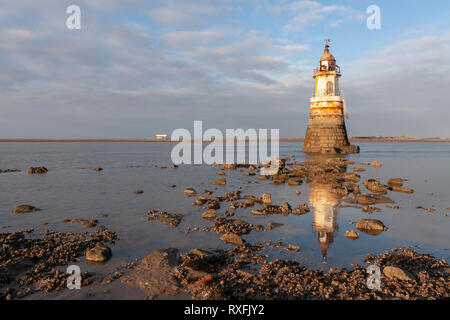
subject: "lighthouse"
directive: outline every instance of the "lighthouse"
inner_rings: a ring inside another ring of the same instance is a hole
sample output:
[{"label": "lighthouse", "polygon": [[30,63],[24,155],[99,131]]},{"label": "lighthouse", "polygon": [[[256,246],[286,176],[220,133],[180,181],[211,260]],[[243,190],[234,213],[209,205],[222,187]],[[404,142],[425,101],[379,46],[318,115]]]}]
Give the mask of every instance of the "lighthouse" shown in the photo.
[{"label": "lighthouse", "polygon": [[325,49],[319,63],[319,67],[314,70],[315,87],[310,102],[310,115],[304,143],[302,151],[310,153],[335,153],[339,154],[358,153],[360,148],[355,145],[350,145],[347,135],[344,117],[345,101],[342,93],[339,88],[340,68],[336,63],[334,56],[329,52],[329,40],[326,40]]}]

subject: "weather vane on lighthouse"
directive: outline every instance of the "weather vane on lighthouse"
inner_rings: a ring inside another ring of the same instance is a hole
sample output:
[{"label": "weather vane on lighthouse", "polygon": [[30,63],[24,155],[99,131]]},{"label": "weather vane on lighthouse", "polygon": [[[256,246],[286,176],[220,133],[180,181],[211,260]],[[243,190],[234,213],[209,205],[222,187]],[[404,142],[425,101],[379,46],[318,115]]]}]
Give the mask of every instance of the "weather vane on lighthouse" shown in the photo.
[{"label": "weather vane on lighthouse", "polygon": [[336,63],[334,56],[330,53],[329,48],[330,39],[325,39],[325,49],[319,63],[319,67],[314,70],[315,87],[313,95],[310,101],[310,114],[308,126],[302,151],[314,153],[355,153],[359,152],[359,147],[355,145],[350,145],[347,135],[344,117],[344,112],[347,118],[347,113],[343,94],[339,87],[339,78],[341,77],[340,68]]}]

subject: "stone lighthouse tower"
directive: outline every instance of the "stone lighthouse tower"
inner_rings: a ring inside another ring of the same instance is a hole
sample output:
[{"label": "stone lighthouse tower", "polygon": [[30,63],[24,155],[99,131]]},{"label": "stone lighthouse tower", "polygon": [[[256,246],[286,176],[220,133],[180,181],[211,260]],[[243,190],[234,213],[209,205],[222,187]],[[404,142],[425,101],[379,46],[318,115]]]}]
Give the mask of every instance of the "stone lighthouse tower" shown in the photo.
[{"label": "stone lighthouse tower", "polygon": [[328,40],[327,39],[324,52],[320,60],[319,67],[314,70],[315,87],[311,101],[309,122],[302,151],[313,153],[338,153],[343,154],[359,152],[359,147],[355,145],[350,145],[347,135],[344,117],[344,111],[345,103],[344,98],[339,88],[340,69],[334,57],[329,50]]}]

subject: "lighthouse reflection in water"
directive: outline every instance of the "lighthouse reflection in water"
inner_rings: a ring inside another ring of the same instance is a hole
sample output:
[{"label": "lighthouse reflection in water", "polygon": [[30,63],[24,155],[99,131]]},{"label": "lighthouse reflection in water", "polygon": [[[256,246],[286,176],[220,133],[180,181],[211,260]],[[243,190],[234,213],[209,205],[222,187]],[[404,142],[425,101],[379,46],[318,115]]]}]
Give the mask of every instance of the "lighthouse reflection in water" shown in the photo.
[{"label": "lighthouse reflection in water", "polygon": [[[309,202],[313,209],[314,216],[312,229],[317,233],[317,240],[322,252],[323,262],[326,263],[328,250],[332,245],[336,232],[338,231],[337,216],[341,213],[340,202],[343,196],[339,194],[336,190],[343,187],[342,184],[336,181],[325,181],[322,179],[315,179],[309,183]],[[309,156],[307,160],[325,164],[327,159],[331,157],[323,156]],[[346,166],[342,166],[338,168],[334,168],[342,173],[346,172]]]}]

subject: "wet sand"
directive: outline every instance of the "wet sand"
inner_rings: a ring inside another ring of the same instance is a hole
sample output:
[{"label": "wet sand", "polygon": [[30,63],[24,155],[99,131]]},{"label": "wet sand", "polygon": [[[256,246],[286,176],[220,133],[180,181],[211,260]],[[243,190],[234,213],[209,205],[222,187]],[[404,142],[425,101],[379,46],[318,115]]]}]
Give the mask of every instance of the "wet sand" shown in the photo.
[{"label": "wet sand", "polygon": [[[390,232],[391,220],[382,212],[387,209],[395,212],[399,197],[414,199],[415,195],[395,191],[387,179],[377,180],[375,175],[360,177],[367,171],[375,170],[371,163],[364,163],[338,157],[313,157],[300,162],[289,156],[283,162],[276,176],[260,176],[260,165],[216,166],[200,169],[205,171],[204,179],[210,182],[202,189],[195,185],[195,192],[183,195],[194,211],[174,209],[170,205],[148,208],[147,212],[128,216],[129,220],[138,219],[158,228],[185,233],[178,236],[186,245],[172,249],[161,247],[157,250],[148,250],[142,256],[121,252],[120,243],[130,241],[130,234],[124,233],[117,235],[107,214],[90,215],[89,219],[71,218],[59,223],[42,226],[43,220],[36,217],[36,223],[21,231],[3,226],[5,230],[0,236],[0,298],[5,299],[101,299],[105,298],[124,299],[128,297],[159,299],[163,298],[230,299],[440,299],[449,297],[448,264],[443,260],[407,247],[401,249],[389,248],[388,252],[375,255],[367,251],[354,261],[352,268],[333,267],[329,264],[324,268],[305,267],[305,249],[300,236],[299,242],[292,242],[293,238],[270,240],[270,234],[280,235],[290,221],[303,217],[313,217],[312,226],[325,263],[329,263],[327,255],[334,245],[339,209],[349,206],[360,218],[345,226],[343,231],[351,230],[359,237],[376,237]],[[83,289],[70,291],[66,287],[67,275],[64,270],[71,263],[78,263],[83,269]],[[85,255],[100,242],[112,249],[112,258],[99,265],[87,264]],[[379,266],[381,271],[381,290],[368,289],[366,267],[359,265],[361,261]],[[289,189],[293,194],[297,190],[302,191],[296,204],[284,200],[279,195]],[[264,187],[272,194],[247,190],[242,185],[249,181]],[[156,170],[170,170],[175,177],[184,171],[185,167],[174,168],[159,166]],[[437,210],[432,206],[425,205],[415,210],[431,213]],[[141,194],[126,190],[137,200],[149,193],[145,188]],[[54,231],[70,228],[78,223],[80,232]],[[185,186],[170,188],[178,194],[184,194]],[[209,183],[224,178],[226,185],[220,186]],[[45,213],[49,208],[43,207],[41,211],[21,214],[29,215]],[[417,187],[406,180],[401,182],[404,187]],[[347,244],[358,243],[361,239],[349,239]],[[35,177],[40,180],[53,171],[48,172]],[[210,237],[216,238],[216,242],[204,243]],[[302,192],[307,194],[307,199],[301,197]],[[8,171],[7,175],[20,174]],[[380,216],[375,208],[382,211]],[[383,171],[383,163],[378,172]]]}]

